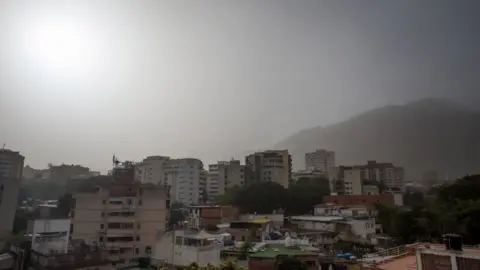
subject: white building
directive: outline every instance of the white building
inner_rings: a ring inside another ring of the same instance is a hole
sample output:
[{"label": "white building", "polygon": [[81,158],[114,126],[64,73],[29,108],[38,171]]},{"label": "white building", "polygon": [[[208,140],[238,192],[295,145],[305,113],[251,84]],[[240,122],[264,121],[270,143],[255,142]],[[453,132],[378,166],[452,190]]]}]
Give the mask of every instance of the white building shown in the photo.
[{"label": "white building", "polygon": [[340,234],[340,239],[356,241],[361,240],[367,243],[370,243],[370,238],[375,235],[376,229],[375,218],[346,218],[339,216],[293,216],[289,218],[292,224],[296,224],[300,228],[306,230],[316,231],[335,232]]},{"label": "white building", "polygon": [[167,161],[164,165],[164,174],[163,185],[170,187],[170,194],[171,202],[179,202],[188,205],[197,205],[202,201],[201,192],[201,180],[203,172],[203,164],[200,160],[192,158],[184,158],[182,159],[172,159]]},{"label": "white building", "polygon": [[209,170],[207,178],[207,192],[209,201],[214,201],[216,197],[223,195],[227,189],[236,186],[243,186],[245,183],[245,166],[240,164],[240,160],[233,160],[229,161],[220,161],[216,164],[209,165]]},{"label": "white building", "polygon": [[304,178],[315,179],[327,177],[327,173],[323,172],[324,171],[319,171],[311,169],[306,169],[308,170],[301,170],[293,172],[292,173],[292,178],[293,182],[295,182],[299,180],[300,178]]},{"label": "white building", "polygon": [[363,206],[343,206],[327,204],[322,204],[314,206],[314,216],[335,216],[348,218],[376,217],[376,211],[367,207]]},{"label": "white building", "polygon": [[161,266],[166,264],[180,267],[187,266],[192,263],[197,263],[201,268],[208,264],[217,265],[221,263],[220,253],[224,247],[224,243],[220,241],[220,237],[216,235],[212,235],[204,231],[199,231],[178,230],[176,231],[170,231],[166,233],[158,240],[152,257],[153,263],[157,266]]},{"label": "white building", "polygon": [[305,156],[305,161],[306,169],[319,171],[325,173],[327,172],[328,168],[335,167],[335,152],[322,149],[321,150],[317,150],[314,152],[306,153]]},{"label": "white building", "polygon": [[169,157],[163,156],[151,156],[146,158],[141,162],[135,165],[135,180],[143,183],[147,183],[158,184],[164,182],[164,165],[169,159]]},{"label": "white building", "polygon": [[29,225],[28,232],[32,234],[31,248],[36,251],[46,254],[53,253],[67,253],[69,241],[71,220],[69,219],[38,219],[29,221]]}]

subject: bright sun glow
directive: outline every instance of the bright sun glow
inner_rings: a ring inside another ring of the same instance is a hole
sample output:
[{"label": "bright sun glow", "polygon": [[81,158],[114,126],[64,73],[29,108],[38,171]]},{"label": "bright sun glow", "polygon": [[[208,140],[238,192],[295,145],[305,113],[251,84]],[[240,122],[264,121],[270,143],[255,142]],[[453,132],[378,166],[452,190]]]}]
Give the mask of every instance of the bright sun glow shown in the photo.
[{"label": "bright sun glow", "polygon": [[98,40],[93,31],[79,21],[69,19],[63,20],[55,20],[46,18],[42,21],[37,22],[29,26],[25,33],[24,45],[26,56],[36,67],[44,71],[67,75],[75,75],[84,74],[91,71],[97,64],[99,49],[97,44]]}]

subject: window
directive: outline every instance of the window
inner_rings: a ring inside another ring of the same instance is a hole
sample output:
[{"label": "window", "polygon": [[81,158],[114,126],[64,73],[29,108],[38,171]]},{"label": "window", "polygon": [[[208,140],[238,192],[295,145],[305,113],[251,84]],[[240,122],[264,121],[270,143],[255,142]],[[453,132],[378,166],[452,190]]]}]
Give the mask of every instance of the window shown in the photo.
[{"label": "window", "polygon": [[106,204],[106,200],[103,200],[102,203],[104,206]]},{"label": "window", "polygon": [[101,212],[101,217],[104,217],[105,215],[105,213],[103,212]]},{"label": "window", "polygon": [[100,229],[104,229],[104,224],[100,224]]},{"label": "window", "polygon": [[142,205],[142,201],[141,198],[138,202],[138,205]]},{"label": "window", "polygon": [[140,241],[140,236],[137,235],[136,237],[136,241]]},{"label": "window", "polygon": [[137,229],[140,229],[141,228],[141,224],[139,222],[137,225]]},{"label": "window", "polygon": [[139,254],[139,248],[136,248],[135,251],[136,254]]}]

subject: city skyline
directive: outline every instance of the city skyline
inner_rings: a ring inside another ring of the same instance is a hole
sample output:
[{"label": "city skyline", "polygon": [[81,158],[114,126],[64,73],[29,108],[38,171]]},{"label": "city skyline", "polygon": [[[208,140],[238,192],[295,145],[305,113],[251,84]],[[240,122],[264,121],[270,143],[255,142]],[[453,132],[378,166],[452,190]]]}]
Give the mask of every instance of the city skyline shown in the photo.
[{"label": "city skyline", "polygon": [[391,104],[401,104],[427,97],[446,97],[470,105],[480,102],[477,76],[480,40],[477,36],[479,1],[366,1],[361,2],[340,1],[254,1],[195,2],[187,1],[145,1],[140,4],[134,1],[72,1],[67,4],[62,1],[25,2],[21,1],[1,1],[0,7],[0,57],[0,143],[19,150],[28,157],[25,163],[38,167],[51,163],[82,164],[96,170],[106,171],[112,153],[138,160],[146,156],[157,153],[174,157],[193,156],[208,162],[244,157],[246,153],[271,148],[279,141],[303,128],[337,123],[367,110]]}]

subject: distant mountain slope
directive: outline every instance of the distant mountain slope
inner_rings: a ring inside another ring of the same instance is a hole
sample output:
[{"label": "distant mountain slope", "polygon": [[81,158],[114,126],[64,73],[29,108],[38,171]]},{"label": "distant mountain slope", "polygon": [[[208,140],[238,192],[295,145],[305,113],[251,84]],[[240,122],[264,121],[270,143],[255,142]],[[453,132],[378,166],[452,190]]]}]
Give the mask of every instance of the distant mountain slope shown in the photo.
[{"label": "distant mountain slope", "polygon": [[275,147],[279,149],[289,149],[293,156],[294,168],[304,168],[304,153],[322,148],[336,151],[337,164],[362,164],[367,160],[390,161],[396,164],[404,166],[407,174],[410,179],[419,177],[424,170],[436,169],[441,177],[454,177],[470,173],[480,173],[480,114],[447,100],[439,99],[426,99],[401,106],[389,106],[372,110],[341,123],[324,127],[317,127],[304,130],[278,143]]}]

